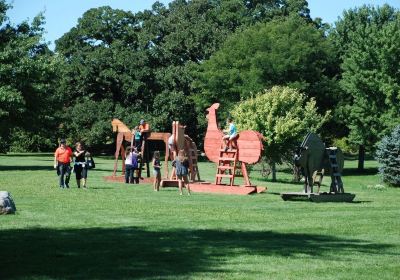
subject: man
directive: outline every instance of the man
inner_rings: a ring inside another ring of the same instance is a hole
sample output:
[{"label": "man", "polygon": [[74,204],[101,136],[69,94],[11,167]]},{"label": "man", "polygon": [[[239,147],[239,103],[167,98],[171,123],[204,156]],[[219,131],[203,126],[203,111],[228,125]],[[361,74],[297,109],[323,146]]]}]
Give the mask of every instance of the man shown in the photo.
[{"label": "man", "polygon": [[[69,188],[69,183],[71,172],[70,164],[72,156],[72,152],[71,148],[66,145],[66,141],[65,139],[61,139],[60,141],[60,145],[55,152],[54,157],[54,168],[57,169],[57,175],[59,175],[59,184],[60,188]],[[64,175],[65,177],[65,182],[64,179]]]}]

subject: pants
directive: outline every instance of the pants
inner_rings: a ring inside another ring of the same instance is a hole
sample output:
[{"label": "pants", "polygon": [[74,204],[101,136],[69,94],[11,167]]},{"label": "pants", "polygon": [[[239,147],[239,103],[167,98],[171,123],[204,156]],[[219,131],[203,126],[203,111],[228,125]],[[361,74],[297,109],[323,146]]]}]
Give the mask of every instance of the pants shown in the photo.
[{"label": "pants", "polygon": [[[65,187],[69,188],[69,183],[71,172],[71,168],[69,163],[58,163],[57,169],[59,176],[59,186],[63,188]],[[64,179],[64,175],[65,177],[65,182]]]},{"label": "pants", "polygon": [[134,176],[135,174],[135,170],[138,170],[134,166],[130,164],[126,164],[125,167],[125,183],[139,183],[139,178]]}]

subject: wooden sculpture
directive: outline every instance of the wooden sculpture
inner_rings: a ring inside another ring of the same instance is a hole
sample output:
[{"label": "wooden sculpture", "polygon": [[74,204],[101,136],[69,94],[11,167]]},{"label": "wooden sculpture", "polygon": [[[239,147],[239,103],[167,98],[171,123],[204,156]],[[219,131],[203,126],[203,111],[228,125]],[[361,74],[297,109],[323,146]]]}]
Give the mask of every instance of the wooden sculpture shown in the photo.
[{"label": "wooden sculpture", "polygon": [[[337,147],[330,147],[326,148],[319,136],[310,132],[306,136],[294,155],[294,162],[296,166],[301,167],[302,172],[305,177],[304,191],[300,193],[294,192],[281,194],[282,199],[287,200],[292,200],[305,199],[316,202],[351,202],[355,197],[355,195],[350,193],[345,193],[344,190],[341,174],[344,166],[344,159],[342,151]],[[330,174],[331,178],[331,183],[329,192],[320,193],[320,187],[322,180],[323,174]],[[317,172],[321,174],[319,182],[316,182],[316,176]],[[314,184],[318,184],[318,191],[314,192]]]},{"label": "wooden sculpture", "polygon": [[[122,161],[122,173],[126,172],[125,171],[125,149],[123,143],[124,140],[130,142],[131,142],[132,138],[132,130],[127,127],[124,123],[117,119],[113,119],[112,122],[113,131],[117,133],[116,148],[114,166],[113,176],[115,176],[117,171],[118,161],[119,156],[121,153]],[[148,134],[142,144],[142,151],[143,159],[140,166],[139,175],[140,173],[144,162],[147,164],[147,177],[150,177],[149,164],[149,152],[147,146],[147,141],[163,141],[165,144],[165,154],[164,175],[168,177],[168,164],[169,154],[168,139],[171,134],[169,133],[151,132],[147,132]]]},{"label": "wooden sculpture", "polygon": [[243,178],[244,176],[245,186],[251,186],[247,171],[246,164],[254,164],[260,161],[263,148],[262,141],[263,137],[259,132],[248,130],[240,132],[237,138],[233,142],[232,149],[225,151],[222,146],[222,138],[224,134],[217,126],[217,114],[216,112],[219,107],[219,103],[216,103],[207,109],[208,113],[207,117],[208,119],[208,125],[204,142],[204,147],[205,153],[209,160],[215,162],[217,165],[216,183],[217,185],[221,184],[222,178],[230,178],[230,185],[232,186],[234,182],[236,166],[239,162]]},{"label": "wooden sculpture", "polygon": [[[175,148],[175,152],[170,155],[171,159],[175,159],[176,155],[179,150],[184,150],[188,158],[189,164],[189,178],[191,182],[200,181],[200,176],[198,166],[197,146],[194,142],[189,136],[185,134],[185,126],[180,125],[178,121],[174,121],[172,125],[172,144]],[[176,177],[175,169],[173,168],[170,179],[166,179],[162,180],[161,185],[163,187],[173,187],[171,186],[178,187],[178,181]]]}]

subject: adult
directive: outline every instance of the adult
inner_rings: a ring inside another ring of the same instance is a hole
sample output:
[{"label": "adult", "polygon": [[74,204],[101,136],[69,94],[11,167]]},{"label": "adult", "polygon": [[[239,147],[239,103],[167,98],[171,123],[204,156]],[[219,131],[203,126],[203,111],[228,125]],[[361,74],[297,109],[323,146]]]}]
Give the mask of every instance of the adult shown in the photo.
[{"label": "adult", "polygon": [[[65,139],[61,139],[59,147],[56,150],[54,156],[54,168],[57,169],[57,173],[59,176],[59,184],[60,188],[69,188],[69,183],[71,172],[70,164],[72,156],[72,152],[71,148],[67,146],[66,141]],[[65,181],[64,179],[65,176]]]},{"label": "adult", "polygon": [[86,188],[88,169],[88,167],[87,162],[85,157],[86,157],[87,152],[82,142],[77,142],[75,146],[74,157],[75,157],[74,166],[74,172],[76,176],[77,187],[80,188],[81,184],[81,180],[83,184],[82,183],[83,188]]},{"label": "adult", "polygon": [[150,127],[148,123],[143,119],[141,119],[139,125],[138,130],[139,128],[140,135],[141,151],[143,152],[144,149],[143,145],[144,141],[142,140],[146,140],[149,135],[150,131]]}]

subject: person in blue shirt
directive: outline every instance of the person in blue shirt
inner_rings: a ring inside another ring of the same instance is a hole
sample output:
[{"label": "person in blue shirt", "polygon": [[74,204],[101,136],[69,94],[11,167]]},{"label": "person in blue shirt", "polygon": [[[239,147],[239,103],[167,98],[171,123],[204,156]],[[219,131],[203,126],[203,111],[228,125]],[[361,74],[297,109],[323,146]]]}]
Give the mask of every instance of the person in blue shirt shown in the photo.
[{"label": "person in blue shirt", "polygon": [[227,134],[223,136],[223,140],[225,144],[225,151],[227,151],[231,144],[231,141],[235,138],[236,138],[238,134],[237,135],[237,130],[232,118],[230,116],[227,120],[229,127],[227,131],[226,130]]}]

